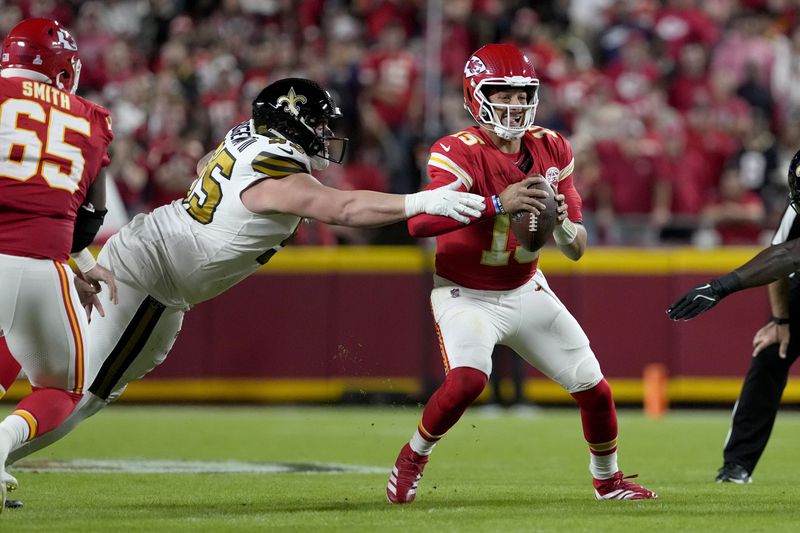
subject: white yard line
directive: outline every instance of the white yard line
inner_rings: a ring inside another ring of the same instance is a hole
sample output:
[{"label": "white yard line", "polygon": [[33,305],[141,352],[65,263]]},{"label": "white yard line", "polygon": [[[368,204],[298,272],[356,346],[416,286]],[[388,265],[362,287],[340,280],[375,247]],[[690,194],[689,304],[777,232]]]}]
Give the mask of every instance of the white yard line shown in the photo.
[{"label": "white yard line", "polygon": [[341,473],[364,474],[385,474],[387,469],[378,467],[329,463],[256,463],[237,461],[194,461],[135,459],[74,459],[72,460],[25,460],[13,466],[13,472],[37,472],[41,473],[54,472],[119,473],[154,474],[196,474],[200,473],[213,474],[284,474],[291,473],[314,474],[336,474]]}]

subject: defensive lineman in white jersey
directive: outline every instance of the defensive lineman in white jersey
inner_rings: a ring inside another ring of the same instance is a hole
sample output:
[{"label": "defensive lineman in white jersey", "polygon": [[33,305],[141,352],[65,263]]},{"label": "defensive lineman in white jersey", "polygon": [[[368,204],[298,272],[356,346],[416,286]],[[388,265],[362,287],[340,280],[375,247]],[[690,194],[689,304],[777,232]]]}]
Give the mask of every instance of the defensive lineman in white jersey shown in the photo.
[{"label": "defensive lineman in white jersey", "polygon": [[266,177],[279,178],[302,172],[311,167],[310,158],[301,148],[283,137],[268,137],[256,134],[251,119],[231,129],[210,159],[183,201],[175,202],[158,208],[148,215],[139,215],[110,240],[101,252],[100,262],[113,264],[126,283],[148,294],[166,306],[186,309],[195,304],[213,298],[256,271],[292,236],[303,219],[298,215],[278,212],[267,215],[250,212],[239,198],[242,192]]},{"label": "defensive lineman in white jersey", "polygon": [[342,162],[347,140],[333,136],[328,123],[341,115],[329,93],[311,80],[289,78],[268,85],[253,102],[253,118],[234,127],[211,155],[185,198],[136,217],[107,242],[98,256],[98,262],[116,273],[119,305],[111,305],[104,293],[100,294],[106,317],[93,317],[89,331],[88,391],[70,417],[61,426],[11,452],[9,464],[53,442],[119,396],[130,382],[143,376],[164,360],[180,331],[184,313],[193,305],[213,298],[256,271],[287,242],[305,217],[333,224],[355,226],[374,226],[396,222],[421,213],[448,216],[467,224],[469,216],[478,216],[485,205],[482,197],[453,190],[459,185],[408,195],[385,194],[371,191],[342,191],[321,185],[309,172],[325,168],[330,161]]}]

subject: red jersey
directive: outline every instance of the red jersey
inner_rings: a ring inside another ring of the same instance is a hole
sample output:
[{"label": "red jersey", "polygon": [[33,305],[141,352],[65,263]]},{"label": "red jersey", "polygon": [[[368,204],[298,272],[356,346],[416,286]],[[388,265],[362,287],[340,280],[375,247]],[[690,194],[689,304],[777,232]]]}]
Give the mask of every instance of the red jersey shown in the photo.
[{"label": "red jersey", "polygon": [[102,168],[110,163],[107,148],[113,137],[108,110],[77,96],[60,90],[46,83],[20,78],[0,78],[0,253],[66,262],[71,248],[76,214],[79,207],[84,203],[87,192]]},{"label": "red jersey", "polygon": [[[459,179],[470,192],[487,197],[501,193],[507,186],[533,174],[541,174],[566,197],[569,219],[574,222],[582,222],[581,200],[574,186],[572,175],[574,167],[573,153],[568,141],[559,133],[543,128],[535,127],[523,136],[521,149],[517,158],[512,158],[497,149],[483,129],[476,126],[443,138],[432,146],[427,170],[432,180],[427,189],[438,188]],[[536,273],[539,252],[531,253],[521,247],[511,231],[508,215],[493,216],[489,201],[484,217],[466,226],[459,223],[453,225],[442,221],[442,217],[419,215],[409,220],[410,232],[415,236],[437,235],[436,260],[436,271],[440,276],[469,288],[489,290],[509,290],[523,285]]]}]

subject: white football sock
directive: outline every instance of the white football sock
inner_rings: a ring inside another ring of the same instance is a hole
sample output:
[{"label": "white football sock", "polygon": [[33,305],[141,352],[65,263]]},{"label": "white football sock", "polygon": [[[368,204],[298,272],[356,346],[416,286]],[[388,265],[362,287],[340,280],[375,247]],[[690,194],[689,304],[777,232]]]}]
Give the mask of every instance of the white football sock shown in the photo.
[{"label": "white football sock", "polygon": [[429,455],[434,447],[438,441],[431,442],[423,438],[418,429],[412,437],[409,443],[412,450],[421,455]]},{"label": "white football sock", "polygon": [[26,441],[28,438],[30,430],[28,423],[22,416],[12,413],[3,420],[0,424],[0,453],[2,452],[5,445],[9,448],[5,450],[6,454]]},{"label": "white football sock", "polygon": [[617,453],[615,450],[613,453],[601,456],[590,453],[590,462],[589,469],[594,479],[610,479],[618,470]]}]

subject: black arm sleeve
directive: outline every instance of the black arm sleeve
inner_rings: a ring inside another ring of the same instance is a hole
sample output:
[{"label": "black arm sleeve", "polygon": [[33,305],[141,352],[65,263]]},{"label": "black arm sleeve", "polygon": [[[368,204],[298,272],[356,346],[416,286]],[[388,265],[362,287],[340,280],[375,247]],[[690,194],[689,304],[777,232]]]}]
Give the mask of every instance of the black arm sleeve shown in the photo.
[{"label": "black arm sleeve", "polygon": [[85,205],[79,208],[75,222],[72,245],[70,253],[74,253],[82,250],[92,243],[102,224],[108,209],[95,210]]}]

